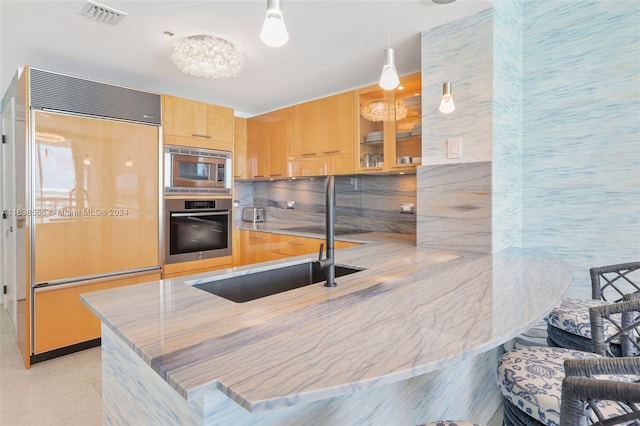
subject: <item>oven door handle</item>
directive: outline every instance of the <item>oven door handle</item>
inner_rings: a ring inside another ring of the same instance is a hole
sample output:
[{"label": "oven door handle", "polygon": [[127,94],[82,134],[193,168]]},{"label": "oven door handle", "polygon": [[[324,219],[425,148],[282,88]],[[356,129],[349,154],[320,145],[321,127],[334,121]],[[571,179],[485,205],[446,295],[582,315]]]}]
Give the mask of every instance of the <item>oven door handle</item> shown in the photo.
[{"label": "oven door handle", "polygon": [[170,213],[170,217],[193,217],[212,216],[216,216],[229,215],[228,211],[224,212],[212,212],[190,213]]}]

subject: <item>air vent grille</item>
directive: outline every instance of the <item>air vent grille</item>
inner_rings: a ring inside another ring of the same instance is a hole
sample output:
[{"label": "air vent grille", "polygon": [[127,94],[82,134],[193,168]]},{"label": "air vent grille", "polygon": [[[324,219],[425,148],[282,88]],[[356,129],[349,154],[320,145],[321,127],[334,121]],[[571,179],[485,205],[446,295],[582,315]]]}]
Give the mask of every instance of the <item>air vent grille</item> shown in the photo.
[{"label": "air vent grille", "polygon": [[80,14],[92,20],[106,23],[112,25],[117,25],[120,21],[126,17],[127,13],[111,8],[90,0],[88,0],[81,10]]}]

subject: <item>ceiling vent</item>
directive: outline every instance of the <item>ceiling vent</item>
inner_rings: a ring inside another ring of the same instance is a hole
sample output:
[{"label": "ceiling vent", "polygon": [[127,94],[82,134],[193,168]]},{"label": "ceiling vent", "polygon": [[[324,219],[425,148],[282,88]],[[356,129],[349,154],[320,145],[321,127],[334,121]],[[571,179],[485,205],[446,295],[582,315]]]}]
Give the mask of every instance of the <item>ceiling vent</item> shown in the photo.
[{"label": "ceiling vent", "polygon": [[92,20],[107,23],[112,25],[116,25],[127,16],[127,13],[111,8],[90,0],[88,0],[81,10],[80,14]]}]

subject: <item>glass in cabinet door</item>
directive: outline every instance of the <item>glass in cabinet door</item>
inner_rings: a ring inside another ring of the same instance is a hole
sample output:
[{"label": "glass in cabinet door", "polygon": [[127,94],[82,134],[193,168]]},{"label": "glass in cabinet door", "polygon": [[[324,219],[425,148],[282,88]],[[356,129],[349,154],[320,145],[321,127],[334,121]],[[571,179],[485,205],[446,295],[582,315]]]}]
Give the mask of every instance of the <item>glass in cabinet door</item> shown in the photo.
[{"label": "glass in cabinet door", "polygon": [[410,167],[417,163],[421,163],[422,149],[421,145],[422,125],[422,114],[421,83],[420,78],[407,82],[403,82],[395,92],[396,102],[395,143],[395,159],[392,160],[396,167],[401,167],[405,166]]},{"label": "glass in cabinet door", "polygon": [[359,164],[361,169],[382,169],[384,164],[384,127],[385,123],[389,118],[389,103],[382,89],[372,89],[358,94],[358,105],[359,141]]}]

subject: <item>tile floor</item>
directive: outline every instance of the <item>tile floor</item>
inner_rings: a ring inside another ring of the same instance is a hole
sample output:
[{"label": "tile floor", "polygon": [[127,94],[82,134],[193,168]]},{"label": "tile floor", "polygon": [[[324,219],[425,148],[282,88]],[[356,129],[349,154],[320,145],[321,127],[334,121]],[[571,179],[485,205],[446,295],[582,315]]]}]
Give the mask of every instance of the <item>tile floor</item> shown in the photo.
[{"label": "tile floor", "polygon": [[101,361],[100,348],[95,348],[36,364],[29,370],[24,369],[20,353],[15,340],[12,323],[3,306],[0,307],[0,426],[35,426],[46,425],[87,426],[102,425],[101,377]]},{"label": "tile floor", "polygon": [[[0,304],[0,426],[36,426],[53,425],[76,426],[102,425],[101,378],[101,361],[100,348],[94,348],[33,365],[31,369],[25,370],[15,340],[12,323],[4,307]],[[502,412],[500,408],[490,421],[488,426],[498,426],[502,424]]]}]

